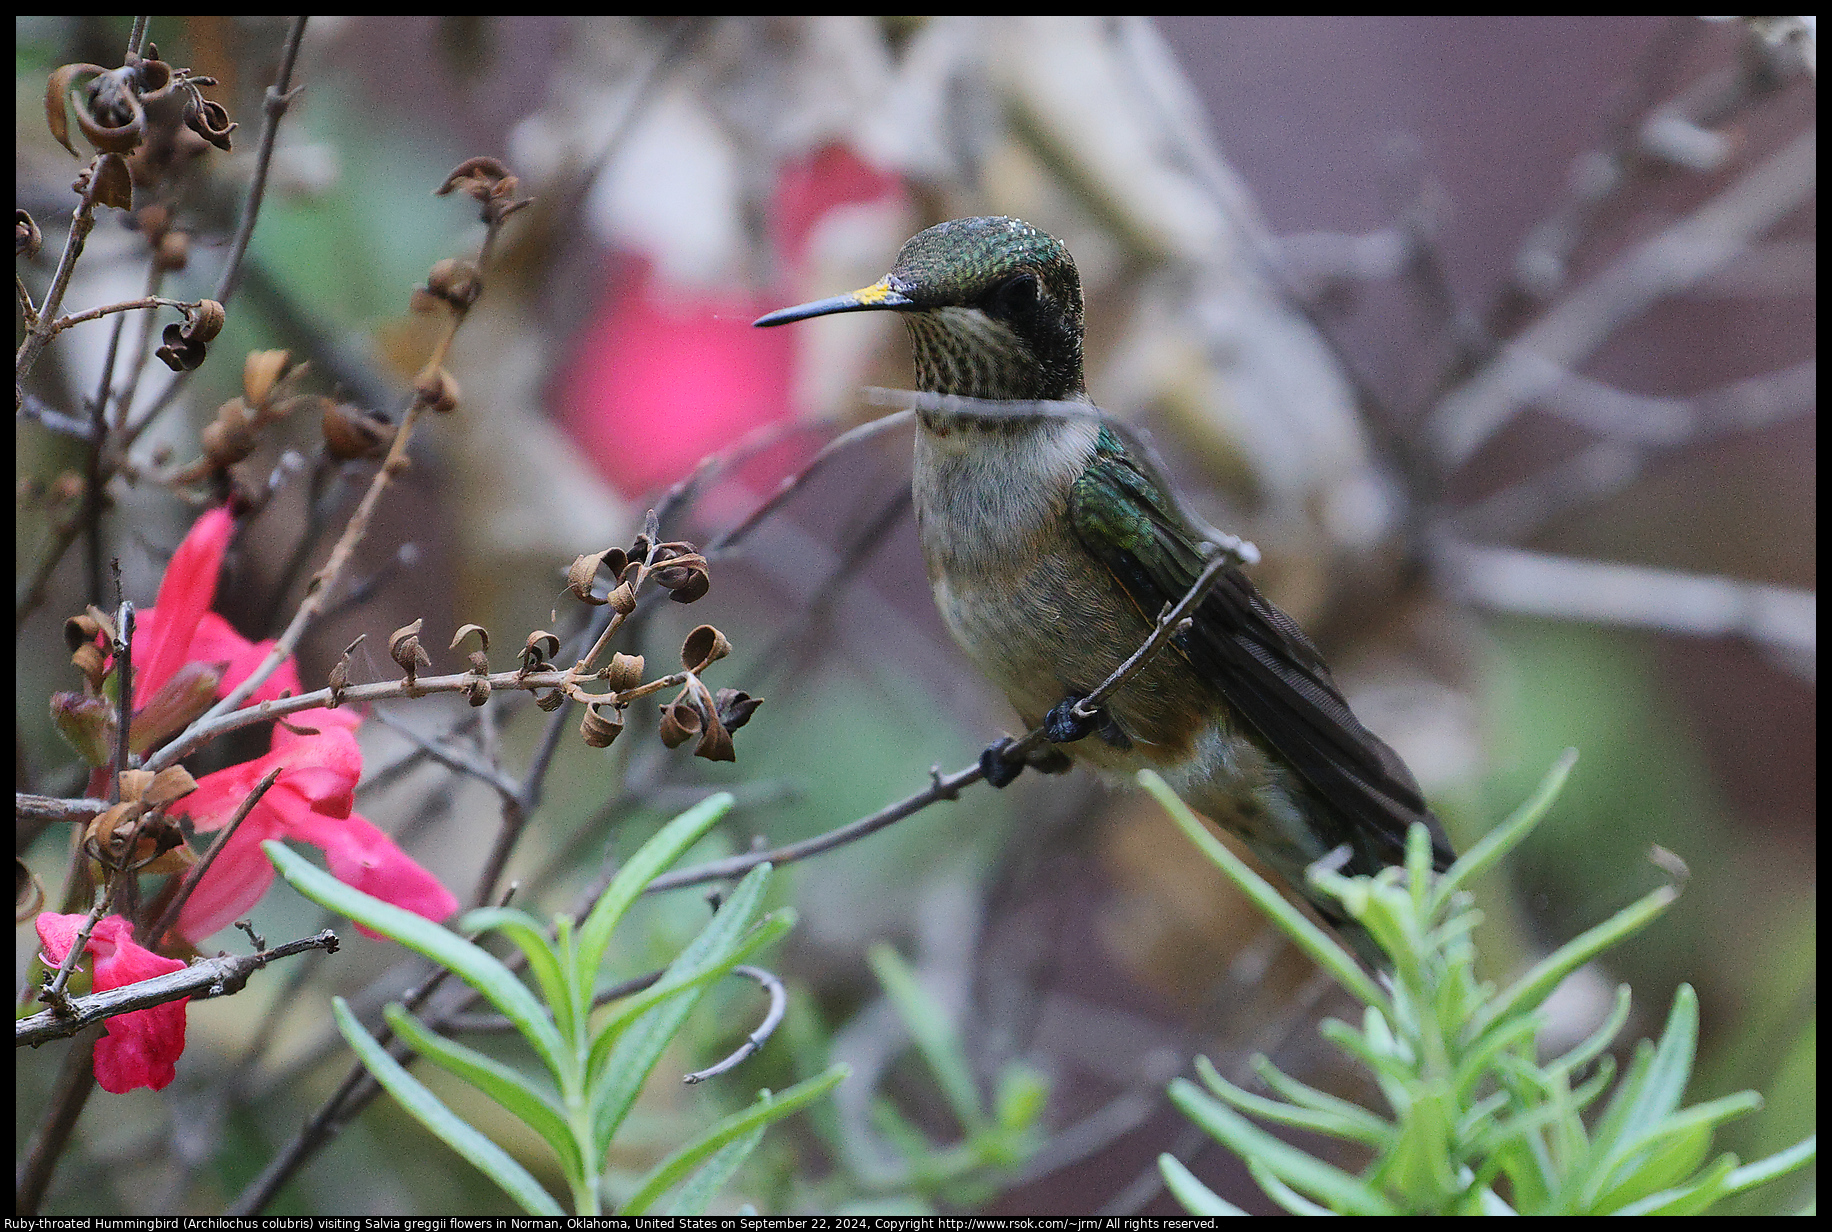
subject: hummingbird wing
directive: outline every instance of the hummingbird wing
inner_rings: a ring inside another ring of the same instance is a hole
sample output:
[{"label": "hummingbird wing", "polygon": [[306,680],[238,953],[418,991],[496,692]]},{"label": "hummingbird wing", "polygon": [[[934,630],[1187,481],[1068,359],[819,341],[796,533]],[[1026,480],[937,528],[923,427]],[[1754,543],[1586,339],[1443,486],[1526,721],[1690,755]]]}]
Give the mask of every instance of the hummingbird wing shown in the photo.
[{"label": "hummingbird wing", "polygon": [[[1441,826],[1426,806],[1415,779],[1399,756],[1355,718],[1317,649],[1291,618],[1266,600],[1243,572],[1227,569],[1195,612],[1192,628],[1172,640],[1198,674],[1218,690],[1237,716],[1302,777],[1335,821],[1337,832],[1323,836],[1330,846],[1348,842],[1353,856],[1345,872],[1369,873],[1404,860],[1405,835],[1412,822],[1426,823],[1432,835],[1434,862],[1441,872],[1454,858]],[[1148,623],[1187,593],[1207,563],[1198,550],[1204,538],[1161,484],[1138,465],[1110,429],[1103,427],[1092,461],[1070,491],[1069,519],[1083,545],[1105,565]]]}]

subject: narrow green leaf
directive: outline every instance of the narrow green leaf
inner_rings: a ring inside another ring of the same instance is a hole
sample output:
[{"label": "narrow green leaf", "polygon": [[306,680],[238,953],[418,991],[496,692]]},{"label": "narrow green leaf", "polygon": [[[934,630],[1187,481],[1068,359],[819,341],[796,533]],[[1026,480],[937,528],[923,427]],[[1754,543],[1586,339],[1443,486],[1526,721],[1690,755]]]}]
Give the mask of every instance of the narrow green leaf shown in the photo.
[{"label": "narrow green leaf", "polygon": [[1249,1173],[1255,1181],[1270,1198],[1288,1213],[1303,1217],[1329,1216],[1335,1214],[1330,1209],[1308,1199],[1286,1184],[1259,1160],[1249,1158],[1246,1162]]},{"label": "narrow green leaf", "polygon": [[1177,1078],[1167,1089],[1172,1101],[1197,1124],[1242,1157],[1259,1162],[1279,1178],[1304,1193],[1314,1195],[1341,1214],[1390,1215],[1402,1213],[1385,1198],[1357,1178],[1257,1128],[1240,1115],[1205,1094],[1187,1079]]},{"label": "narrow green leaf", "polygon": [[712,1199],[761,1142],[768,1125],[759,1125],[755,1129],[720,1148],[680,1187],[669,1213],[674,1217],[703,1215]]},{"label": "narrow green leaf", "polygon": [[561,960],[553,942],[547,937],[545,924],[529,913],[515,908],[491,907],[468,911],[459,921],[460,930],[474,934],[492,930],[501,932],[517,946],[528,960],[528,964],[556,1021],[561,1038],[572,1039],[572,995],[564,976]]},{"label": "narrow green leaf", "polygon": [[665,825],[658,833],[647,841],[616,875],[579,930],[578,959],[581,972],[594,979],[611,936],[624,913],[647,886],[726,815],[736,800],[730,793],[717,793],[693,806]]},{"label": "narrow green leaf", "polygon": [[[615,1134],[657,1062],[697,1002],[698,994],[690,994],[653,1005],[615,1033],[600,1038],[614,1040],[601,1069],[588,1066],[591,1076],[586,1087],[594,1125],[593,1158],[601,1162]],[[751,925],[772,873],[768,863],[753,869],[726,898],[702,931],[680,951],[657,985],[683,977],[712,959],[726,957]]]},{"label": "narrow green leaf", "polygon": [[986,1128],[987,1120],[979,1090],[972,1076],[971,1067],[958,1038],[944,1011],[921,985],[911,968],[891,946],[880,942],[868,948],[867,959],[896,1013],[908,1030],[964,1131],[970,1135]]},{"label": "narrow green leaf", "polygon": [[1548,770],[1533,794],[1509,818],[1478,841],[1436,882],[1431,914],[1436,915],[1455,891],[1484,874],[1530,833],[1556,799],[1578,759],[1577,749],[1566,749]]},{"label": "narrow green leaf", "polygon": [[560,1216],[565,1213],[533,1176],[488,1138],[460,1118],[412,1076],[361,1026],[342,997],[335,997],[332,1004],[338,1028],[370,1073],[415,1119],[495,1182],[530,1214]]},{"label": "narrow green leaf", "polygon": [[601,1076],[621,1032],[653,1007],[692,990],[697,990],[722,977],[753,954],[777,941],[792,928],[795,918],[794,909],[785,907],[767,915],[733,948],[720,957],[695,965],[672,980],[666,978],[634,996],[595,1032],[588,1067],[590,1073]]},{"label": "narrow green leaf", "polygon": [[1594,1137],[1597,1149],[1593,1169],[1578,1192],[1580,1209],[1594,1209],[1604,1192],[1621,1184],[1620,1170],[1645,1139],[1682,1101],[1695,1054],[1697,1033],[1697,998],[1688,984],[1679,985],[1659,1043],[1650,1047],[1642,1040],[1629,1075],[1597,1125]]},{"label": "narrow green leaf", "polygon": [[1337,1101],[1352,1112],[1334,1108],[1326,1111],[1271,1099],[1251,1093],[1231,1083],[1219,1073],[1206,1057],[1199,1056],[1195,1063],[1198,1074],[1212,1093],[1237,1109],[1268,1121],[1362,1143],[1378,1150],[1391,1144],[1395,1130],[1369,1111],[1343,1101]]},{"label": "narrow green leaf", "polygon": [[587,1174],[579,1143],[558,1102],[511,1067],[458,1042],[439,1036],[397,1002],[386,1007],[383,1015],[399,1037],[420,1054],[473,1085],[530,1126],[555,1150],[568,1177],[582,1180]]},{"label": "narrow green leaf", "polygon": [[1816,1133],[1792,1147],[1763,1159],[1736,1168],[1727,1179],[1726,1193],[1736,1193],[1767,1182],[1803,1166],[1816,1157]]},{"label": "narrow green leaf", "polygon": [[995,1121],[1000,1128],[1011,1131],[1027,1131],[1036,1125],[1047,1105],[1050,1084],[1044,1074],[1020,1062],[1011,1062],[1001,1071],[995,1101]]},{"label": "narrow green leaf", "polygon": [[1154,771],[1139,771],[1138,781],[1165,809],[1181,830],[1293,941],[1346,990],[1368,1005],[1386,1004],[1386,996],[1355,960],[1340,945],[1307,919],[1275,889],[1209,833],[1201,821]]},{"label": "narrow green leaf", "polygon": [[[1381,1133],[1391,1132],[1391,1128],[1385,1120],[1359,1105],[1313,1088],[1283,1073],[1262,1053],[1253,1059],[1255,1071],[1277,1095],[1291,1103],[1325,1113],[1332,1113],[1350,1120],[1360,1120],[1366,1130]],[[1206,1083],[1206,1073],[1214,1068],[1205,1057],[1198,1056],[1196,1063],[1199,1075],[1203,1075]]]},{"label": "narrow green leaf", "polygon": [[1654,1193],[1631,1203],[1612,1210],[1600,1212],[1620,1216],[1689,1216],[1702,1214],[1729,1192],[1728,1180],[1735,1170],[1737,1160],[1734,1154],[1725,1154],[1712,1163],[1702,1174],[1686,1184]]},{"label": "narrow green leaf", "polygon": [[1200,1216],[1244,1216],[1248,1213],[1223,1199],[1204,1184],[1179,1161],[1166,1152],[1158,1157],[1159,1167],[1167,1188],[1190,1214]]},{"label": "narrow green leaf", "polygon": [[1663,913],[1678,898],[1678,891],[1670,886],[1663,886],[1573,939],[1539,962],[1479,1012],[1472,1029],[1478,1035],[1502,1019],[1538,1008],[1556,989],[1565,977],[1606,949],[1638,931]]},{"label": "narrow green leaf", "polygon": [[1674,1113],[1626,1144],[1610,1161],[1606,1174],[1609,1178],[1601,1198],[1592,1207],[1599,1213],[1607,1213],[1615,1207],[1676,1184],[1700,1165],[1707,1153],[1716,1124],[1759,1109],[1762,1101],[1754,1091],[1743,1091]]},{"label": "narrow green leaf", "polygon": [[527,987],[494,956],[438,924],[340,882],[276,840],[263,841],[262,848],[281,875],[305,897],[393,939],[454,972],[501,1011],[544,1059],[557,1080],[567,1073],[573,1062],[546,1010]]},{"label": "narrow green leaf", "polygon": [[832,1067],[823,1074],[799,1083],[778,1095],[765,1094],[749,1108],[724,1118],[665,1158],[640,1180],[635,1191],[618,1213],[624,1215],[647,1214],[651,1206],[693,1169],[723,1147],[758,1128],[778,1121],[827,1094],[849,1074],[851,1068],[841,1063]]}]

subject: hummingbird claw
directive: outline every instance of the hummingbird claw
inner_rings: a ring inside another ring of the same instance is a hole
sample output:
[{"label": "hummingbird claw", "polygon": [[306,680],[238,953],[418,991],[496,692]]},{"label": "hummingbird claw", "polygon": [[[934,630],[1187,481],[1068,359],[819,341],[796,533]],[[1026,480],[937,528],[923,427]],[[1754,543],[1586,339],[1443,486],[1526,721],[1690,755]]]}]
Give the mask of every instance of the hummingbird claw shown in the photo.
[{"label": "hummingbird claw", "polygon": [[1052,708],[1046,715],[1043,722],[1046,738],[1057,744],[1074,742],[1084,738],[1100,727],[1105,716],[1098,710],[1091,714],[1084,714],[1077,708],[1082,699],[1078,696],[1069,696]]},{"label": "hummingbird claw", "polygon": [[979,761],[982,774],[986,781],[996,788],[1003,788],[1016,779],[1025,767],[1025,762],[1018,758],[1008,758],[1007,753],[1014,742],[1008,737],[1002,737],[982,751]]}]

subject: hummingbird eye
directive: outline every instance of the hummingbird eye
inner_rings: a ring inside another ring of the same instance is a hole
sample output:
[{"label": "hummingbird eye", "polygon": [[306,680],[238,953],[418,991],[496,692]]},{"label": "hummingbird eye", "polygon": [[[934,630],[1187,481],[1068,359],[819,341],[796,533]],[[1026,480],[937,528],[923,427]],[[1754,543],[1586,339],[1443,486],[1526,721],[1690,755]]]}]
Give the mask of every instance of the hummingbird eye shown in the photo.
[{"label": "hummingbird eye", "polygon": [[982,309],[988,316],[999,320],[1010,321],[1030,316],[1036,309],[1040,292],[1039,281],[1034,273],[1024,272],[1013,276],[1001,282],[988,293],[982,302]]}]

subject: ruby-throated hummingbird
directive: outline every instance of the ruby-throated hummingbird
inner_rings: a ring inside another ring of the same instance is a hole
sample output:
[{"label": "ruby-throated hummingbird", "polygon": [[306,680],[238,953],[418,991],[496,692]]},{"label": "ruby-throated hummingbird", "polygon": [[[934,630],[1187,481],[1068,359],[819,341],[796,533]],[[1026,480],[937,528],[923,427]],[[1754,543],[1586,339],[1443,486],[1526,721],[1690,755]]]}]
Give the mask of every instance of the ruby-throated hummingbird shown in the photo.
[{"label": "ruby-throated hummingbird", "polygon": [[[1192,625],[1109,700],[1093,724],[1072,724],[1064,704],[1088,695],[1147,638],[1160,611],[1189,591],[1221,537],[1187,513],[1149,457],[1103,421],[1088,399],[1083,380],[1083,306],[1077,267],[1059,240],[1019,220],[1000,217],[946,221],[909,239],[887,277],[863,290],[767,314],[754,324],[771,326],[839,312],[882,310],[898,313],[910,333],[917,384],[925,392],[986,400],[1083,404],[1086,415],[1017,406],[1004,411],[919,403],[912,489],[919,537],[936,603],[952,635],[1032,727],[1045,720],[1072,758],[1109,773],[1154,768],[1196,809],[1234,833],[1334,923],[1344,925],[1340,907],[1307,885],[1304,868],[1340,847],[1348,851],[1341,872],[1369,874],[1403,861],[1405,833],[1413,821],[1427,824],[1440,870],[1453,858],[1447,841],[1402,759],[1355,718],[1314,645],[1290,618],[1263,598],[1239,568],[1227,568],[1194,613]],[[996,744],[982,763],[999,786],[1017,770],[1000,767]],[[1373,956],[1368,937],[1347,928],[1363,956]]]}]

